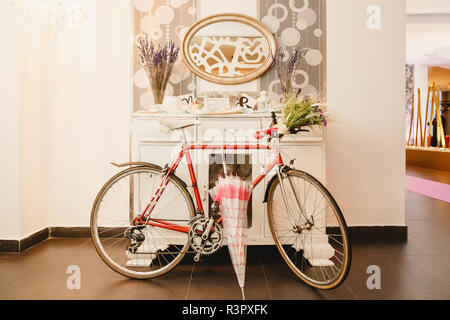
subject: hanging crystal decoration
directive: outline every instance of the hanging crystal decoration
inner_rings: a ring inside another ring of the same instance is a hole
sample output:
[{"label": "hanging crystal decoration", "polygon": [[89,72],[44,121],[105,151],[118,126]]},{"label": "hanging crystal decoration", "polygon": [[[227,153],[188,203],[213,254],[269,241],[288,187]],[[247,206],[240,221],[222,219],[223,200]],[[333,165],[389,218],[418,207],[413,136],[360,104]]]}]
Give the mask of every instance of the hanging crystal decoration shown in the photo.
[{"label": "hanging crystal decoration", "polygon": [[11,6],[16,14],[35,27],[40,29],[43,33],[55,38],[64,33],[70,30],[81,28],[81,25],[88,20],[88,12],[86,0],[11,0]]}]

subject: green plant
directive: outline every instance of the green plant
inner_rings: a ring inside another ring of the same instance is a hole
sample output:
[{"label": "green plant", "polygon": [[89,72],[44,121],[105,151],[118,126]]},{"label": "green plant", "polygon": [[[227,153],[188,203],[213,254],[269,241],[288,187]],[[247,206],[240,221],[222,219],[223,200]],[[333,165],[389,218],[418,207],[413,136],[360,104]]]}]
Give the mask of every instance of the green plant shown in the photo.
[{"label": "green plant", "polygon": [[289,95],[285,97],[284,104],[282,111],[283,125],[284,127],[282,131],[289,132],[295,132],[303,127],[311,126],[316,125],[322,126],[326,126],[327,124],[324,113],[318,105],[316,101],[311,98],[307,96],[300,98],[296,95]]}]

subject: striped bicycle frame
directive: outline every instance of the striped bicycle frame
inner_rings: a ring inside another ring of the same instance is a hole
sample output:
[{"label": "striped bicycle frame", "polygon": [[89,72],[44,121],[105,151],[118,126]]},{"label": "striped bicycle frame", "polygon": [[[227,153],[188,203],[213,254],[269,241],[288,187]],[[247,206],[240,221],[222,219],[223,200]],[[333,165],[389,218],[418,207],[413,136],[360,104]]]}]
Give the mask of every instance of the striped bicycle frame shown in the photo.
[{"label": "striped bicycle frame", "polygon": [[[170,175],[176,171],[185,156],[193,189],[198,212],[203,215],[204,211],[203,205],[198,187],[197,180],[191,157],[190,151],[195,150],[218,150],[222,151],[231,150],[274,150],[268,145],[262,145],[258,144],[252,145],[247,144],[243,145],[196,145],[184,144],[181,149],[176,160],[172,164],[169,170],[164,175],[161,184],[148,204],[140,216],[134,219],[134,225],[148,225],[185,233],[189,233],[189,227],[179,225],[169,222],[157,219],[152,219],[150,215],[164,192],[169,182]],[[274,167],[284,164],[279,150],[275,150],[276,152],[274,159],[252,183],[252,187],[255,188]],[[218,221],[219,224],[222,219],[221,217]]]}]

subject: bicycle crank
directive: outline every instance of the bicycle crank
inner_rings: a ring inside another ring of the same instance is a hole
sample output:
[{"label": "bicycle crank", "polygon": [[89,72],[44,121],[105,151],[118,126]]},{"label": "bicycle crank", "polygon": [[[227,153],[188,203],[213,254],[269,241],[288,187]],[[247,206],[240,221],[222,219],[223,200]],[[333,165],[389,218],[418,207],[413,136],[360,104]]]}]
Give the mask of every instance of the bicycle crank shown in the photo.
[{"label": "bicycle crank", "polygon": [[189,233],[189,238],[190,244],[192,248],[196,253],[194,259],[195,263],[199,261],[201,255],[209,255],[213,254],[218,251],[221,247],[223,242],[223,234],[222,227],[215,222],[213,218],[199,217],[191,221]]}]

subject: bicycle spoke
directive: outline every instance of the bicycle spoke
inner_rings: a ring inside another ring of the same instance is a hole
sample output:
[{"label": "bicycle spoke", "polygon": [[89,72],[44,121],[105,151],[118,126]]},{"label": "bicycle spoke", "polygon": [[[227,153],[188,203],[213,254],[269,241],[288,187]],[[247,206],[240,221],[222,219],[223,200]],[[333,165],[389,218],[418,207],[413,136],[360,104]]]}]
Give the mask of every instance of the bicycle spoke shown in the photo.
[{"label": "bicycle spoke", "polygon": [[[330,287],[338,285],[349,268],[347,252],[347,235],[343,233],[342,225],[335,206],[327,192],[318,187],[321,183],[303,173],[298,175],[295,170],[287,172],[287,174],[292,186],[285,196],[291,204],[290,209],[296,224],[293,226],[281,194],[282,190],[278,182],[269,195],[268,208],[270,226],[279,250],[292,270],[303,280],[316,287]],[[294,201],[298,201],[298,208],[303,208],[299,213]]]},{"label": "bicycle spoke", "polygon": [[[181,261],[189,246],[187,234],[181,232],[158,227],[147,226],[140,228],[132,225],[131,217],[136,217],[133,208],[137,209],[141,215],[144,207],[155,195],[155,189],[162,184],[162,176],[146,168],[133,168],[124,172],[105,186],[93,211],[95,215],[95,222],[92,226],[95,232],[94,242],[99,253],[108,261],[108,265],[117,272],[133,278],[151,278],[162,274],[168,271]],[[191,221],[194,211],[188,191],[182,186],[176,183],[169,177],[168,183],[160,194],[151,219],[169,222],[176,225],[185,226]],[[142,240],[131,240],[143,237],[143,242],[138,243]],[[128,233],[129,240],[124,233],[126,229]]]}]

